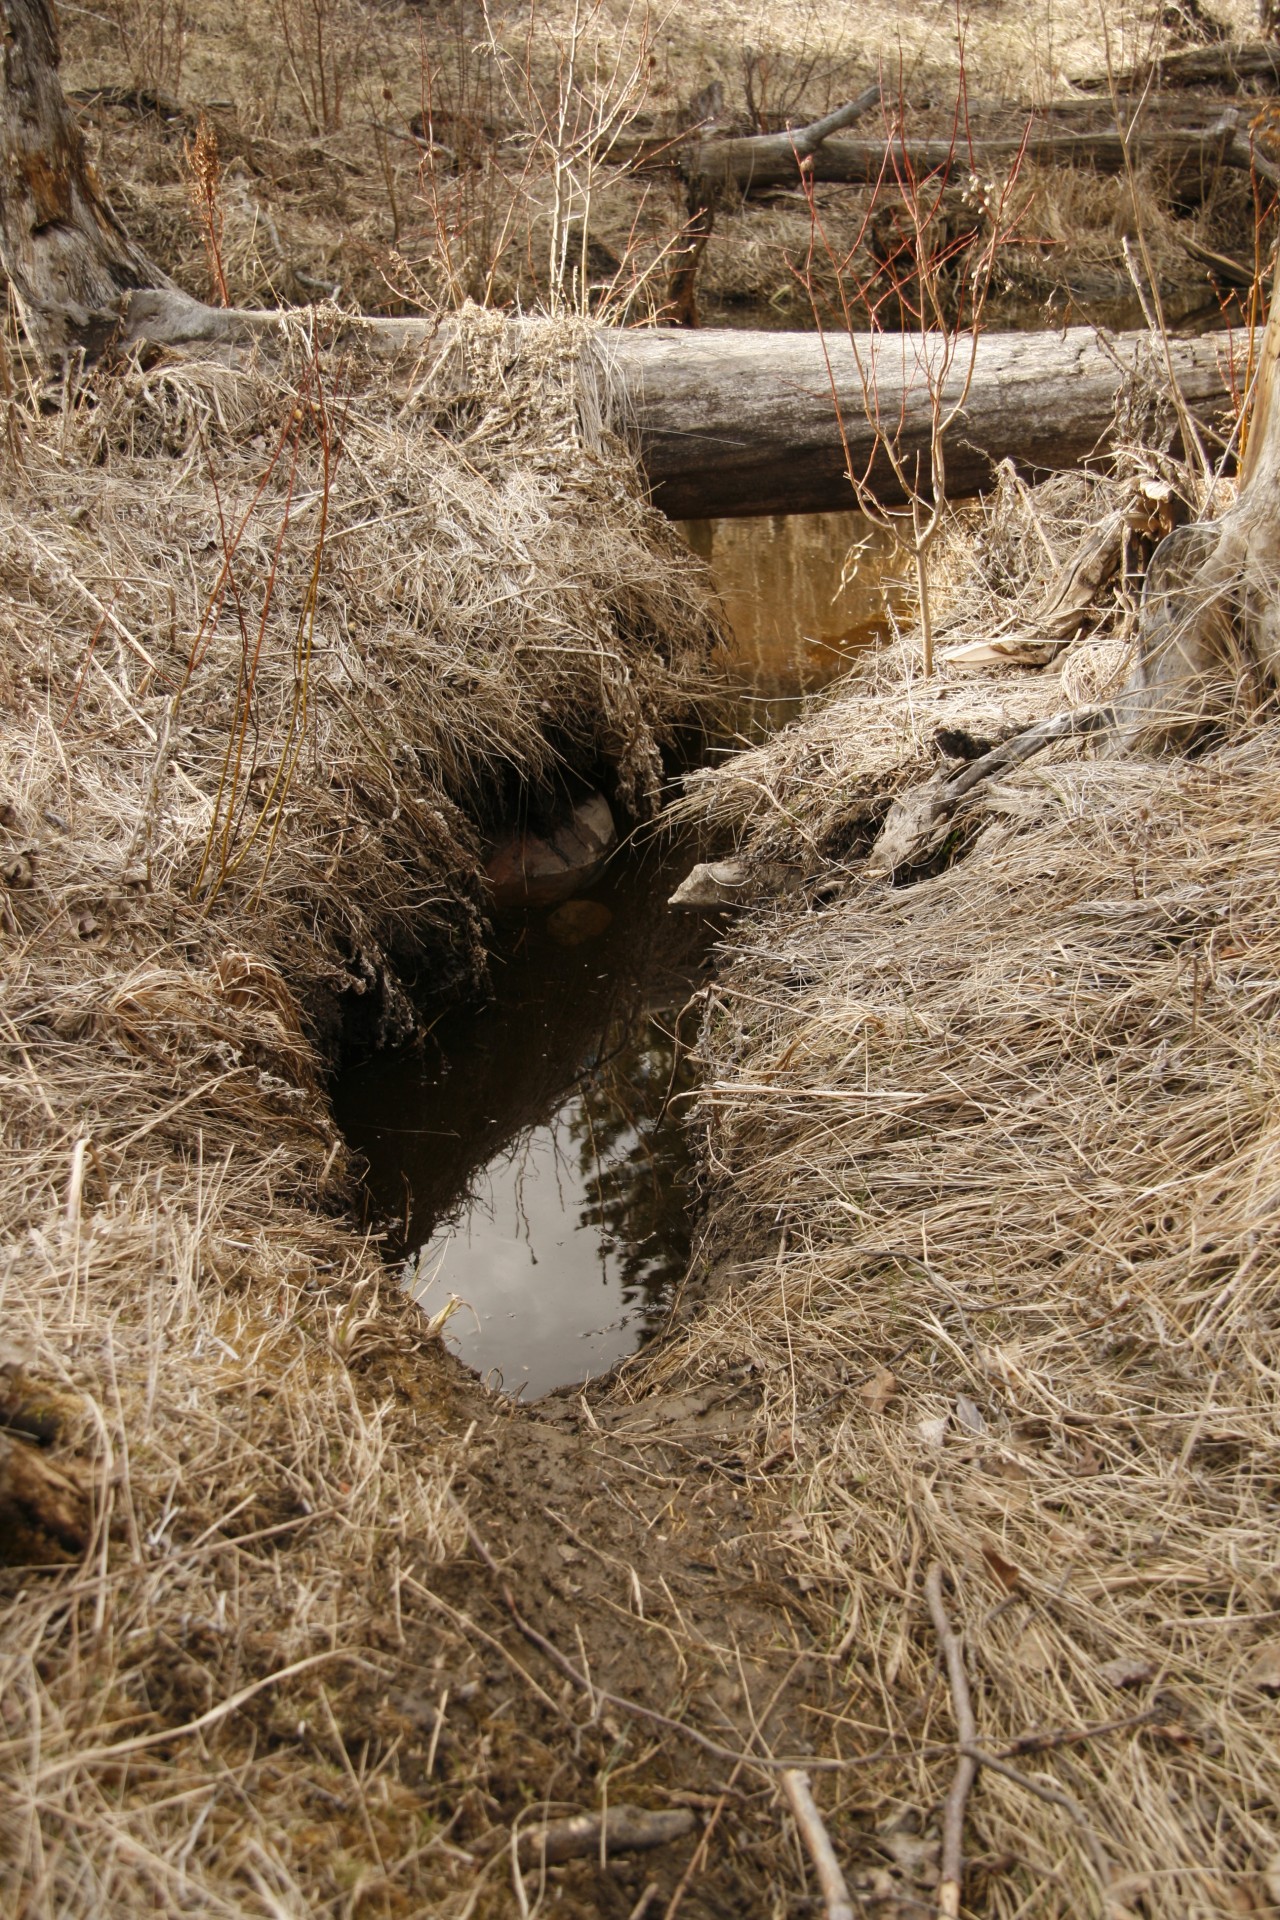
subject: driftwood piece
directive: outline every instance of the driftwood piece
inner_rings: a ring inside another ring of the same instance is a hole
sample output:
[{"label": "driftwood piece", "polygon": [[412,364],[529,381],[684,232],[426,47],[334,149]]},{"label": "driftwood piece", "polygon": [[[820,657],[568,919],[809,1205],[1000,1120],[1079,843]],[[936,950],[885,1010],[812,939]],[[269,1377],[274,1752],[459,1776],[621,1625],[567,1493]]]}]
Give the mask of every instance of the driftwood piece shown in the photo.
[{"label": "driftwood piece", "polygon": [[928,780],[895,799],[869,857],[874,872],[896,873],[922,866],[941,850],[961,802],[983,784],[1002,776],[1057,741],[1093,733],[1111,724],[1113,715],[1110,707],[1089,707],[1058,714],[1015,733],[984,754],[967,762],[959,772],[939,771]]},{"label": "driftwood piece", "polygon": [[654,1812],[627,1804],[618,1804],[601,1813],[578,1815],[523,1829],[517,1841],[517,1858],[521,1868],[558,1864],[569,1859],[600,1854],[602,1848],[607,1855],[653,1848],[684,1837],[694,1827],[694,1815],[687,1807]]},{"label": "driftwood piece", "polygon": [[951,664],[976,665],[1005,663],[1043,667],[1094,624],[1099,614],[1098,596],[1122,564],[1127,540],[1132,536],[1163,539],[1185,515],[1169,484],[1148,479],[1135,482],[1129,498],[1089,531],[1039,605],[1027,618],[1008,631],[946,649],[942,657]]}]

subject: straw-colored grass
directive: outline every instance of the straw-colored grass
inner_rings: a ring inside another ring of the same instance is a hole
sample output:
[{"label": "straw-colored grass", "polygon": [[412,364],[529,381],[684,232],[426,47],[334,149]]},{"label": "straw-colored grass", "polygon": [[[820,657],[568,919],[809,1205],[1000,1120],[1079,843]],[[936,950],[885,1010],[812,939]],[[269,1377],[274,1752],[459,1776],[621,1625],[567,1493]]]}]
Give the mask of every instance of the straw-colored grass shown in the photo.
[{"label": "straw-colored grass", "polygon": [[[719,1281],[680,1337],[629,1373],[631,1391],[684,1389],[747,1365],[762,1394],[749,1460],[760,1518],[804,1593],[844,1705],[813,1724],[814,1752],[852,1757],[823,1789],[829,1828],[869,1912],[904,1914],[930,1902],[939,1867],[940,1810],[955,1764],[953,1709],[923,1589],[932,1562],[947,1572],[984,1754],[966,1818],[966,1911],[995,1915],[1205,1916],[1274,1910],[1280,1841],[1274,1528],[1280,1139],[1280,735],[1265,721],[1188,763],[1056,752],[993,785],[962,822],[945,870],[895,886],[865,855],[892,793],[928,770],[938,720],[1026,719],[1063,701],[1057,672],[886,687],[880,662],[789,734],[697,781],[686,808],[736,828],[749,855],[804,882],[733,926],[700,1043],[705,1083],[697,1108],[710,1206],[701,1255]],[[1052,529],[1052,494],[1030,507]]]},{"label": "straw-colored grass", "polygon": [[[443,1432],[423,1328],[340,1211],[351,1181],[322,1080],[345,1021],[371,1041],[411,1030],[404,979],[439,993],[475,977],[484,959],[483,834],[506,813],[551,804],[572,776],[606,780],[622,817],[652,808],[662,745],[692,709],[715,630],[694,564],[637,492],[628,460],[600,430],[575,325],[525,329],[526,355],[496,316],[473,316],[442,354],[394,362],[325,350],[298,332],[234,365],[132,364],[10,406],[0,530],[0,1377],[20,1364],[39,1403],[55,1407],[48,1457],[88,1493],[84,1559],[9,1509],[4,1556],[64,1563],[62,1574],[0,1574],[0,1906],[23,1916],[427,1911],[458,1870],[426,1789],[410,1793],[389,1760],[404,1734],[370,1747],[387,1648],[403,1644],[401,1585],[459,1546],[455,1439]],[[23,1393],[4,1392],[5,1417],[22,1420]]]}]

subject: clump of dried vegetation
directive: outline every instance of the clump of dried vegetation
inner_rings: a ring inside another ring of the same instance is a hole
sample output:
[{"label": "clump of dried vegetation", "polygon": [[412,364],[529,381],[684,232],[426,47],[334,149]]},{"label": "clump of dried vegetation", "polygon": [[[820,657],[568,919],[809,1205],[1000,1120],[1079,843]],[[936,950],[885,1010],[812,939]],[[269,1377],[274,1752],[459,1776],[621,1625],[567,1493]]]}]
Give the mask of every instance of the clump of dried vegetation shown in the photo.
[{"label": "clump of dried vegetation", "polygon": [[424,1330],[391,1302],[379,1253],[343,1217],[351,1170],[329,1109],[324,1076],[344,1022],[376,1039],[405,1033],[413,1020],[402,982],[439,994],[484,968],[483,837],[511,811],[552,803],[573,776],[606,780],[624,815],[653,809],[662,747],[692,710],[716,631],[702,585],[600,423],[577,323],[525,327],[519,349],[501,317],[474,313],[416,357],[324,346],[321,315],[235,363],[135,362],[9,398],[0,527],[0,1191],[0,1542],[6,1562],[69,1562],[72,1579],[8,1572],[0,1602],[0,1878],[11,1913],[312,1912],[348,1900],[423,1902],[451,1857],[422,1801],[340,1727],[353,1688],[374,1689],[379,1649],[403,1641],[401,1586],[461,1541],[450,1485],[458,1457],[424,1388],[397,1394],[390,1374],[420,1353]]},{"label": "clump of dried vegetation", "polygon": [[[953,755],[1122,678],[1136,572],[1100,593],[1087,637],[1032,671],[946,665],[932,681],[903,684],[910,649],[867,662],[815,715],[722,769],[694,775],[682,809],[715,824],[777,892],[730,934],[701,1037],[700,1127],[709,1207],[701,1256],[718,1281],[680,1336],[630,1371],[632,1392],[684,1392],[748,1369],[762,1396],[744,1458],[843,1702],[814,1732],[814,1752],[845,1757],[818,1792],[829,1830],[866,1912],[906,1915],[938,1901],[962,1692],[968,1693],[977,1776],[963,1813],[968,1912],[1181,1916],[1274,1911],[1280,1888],[1275,1698],[1280,1682],[1273,1534],[1279,1182],[1276,722],[1266,709],[1175,762],[1061,748],[977,791],[939,856],[914,871],[877,872],[873,846],[893,795]],[[1199,507],[1206,482],[1143,456],[1108,477],[1063,476],[1031,494],[1010,475],[950,552],[950,639],[986,638],[1011,604],[1033,605],[1144,466],[1150,492],[1176,480]],[[961,1688],[942,1662],[938,1597],[963,1631]]]}]

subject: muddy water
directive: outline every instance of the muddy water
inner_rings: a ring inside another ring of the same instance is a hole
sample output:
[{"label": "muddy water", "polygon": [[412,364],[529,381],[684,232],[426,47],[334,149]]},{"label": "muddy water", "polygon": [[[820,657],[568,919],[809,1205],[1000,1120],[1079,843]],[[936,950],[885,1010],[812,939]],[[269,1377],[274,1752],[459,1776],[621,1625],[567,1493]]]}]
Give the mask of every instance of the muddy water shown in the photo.
[{"label": "muddy water", "polygon": [[[689,1076],[679,1041],[693,1038],[716,925],[708,918],[668,913],[665,899],[695,856],[689,847],[661,849],[653,843],[623,847],[603,876],[571,910],[529,910],[500,925],[490,1004],[445,1013],[416,1050],[350,1070],[338,1089],[338,1114],[347,1138],[367,1159],[370,1216],[405,1265],[405,1280],[429,1316],[455,1303],[444,1330],[447,1343],[496,1387],[529,1398],[607,1370],[662,1324],[691,1253],[692,1166],[680,1114]],[[728,669],[736,686],[728,733],[756,737],[780,723],[884,630],[898,589],[884,540],[854,514],[692,524],[683,531],[713,569],[735,637]]]}]

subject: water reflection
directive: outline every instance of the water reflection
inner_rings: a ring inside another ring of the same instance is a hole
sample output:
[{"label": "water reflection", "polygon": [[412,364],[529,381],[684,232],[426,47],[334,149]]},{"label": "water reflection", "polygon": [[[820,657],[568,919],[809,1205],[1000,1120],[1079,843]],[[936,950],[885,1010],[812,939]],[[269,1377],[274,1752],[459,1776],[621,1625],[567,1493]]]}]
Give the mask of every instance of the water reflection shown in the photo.
[{"label": "water reflection", "polygon": [[893,536],[854,511],[806,515],[682,522],[681,534],[711,569],[734,640],[727,670],[743,689],[732,717],[737,730],[755,738],[782,725],[799,711],[807,697],[845,671],[852,656],[886,636],[894,612],[905,607],[909,591]]},{"label": "water reflection", "polygon": [[367,1157],[374,1218],[401,1252],[414,1253],[411,1283],[427,1313],[437,1312],[453,1293],[468,1303],[448,1321],[445,1336],[463,1360],[508,1390],[533,1395],[607,1369],[659,1325],[689,1257],[691,1161],[677,1101],[688,1075],[675,1039],[680,1012],[700,979],[711,927],[667,912],[662,904],[688,858],[627,857],[590,893],[595,915],[534,911],[509,924],[495,960],[496,997],[490,1006],[445,1014],[418,1053],[376,1060],[344,1077],[338,1111],[348,1138]]}]

